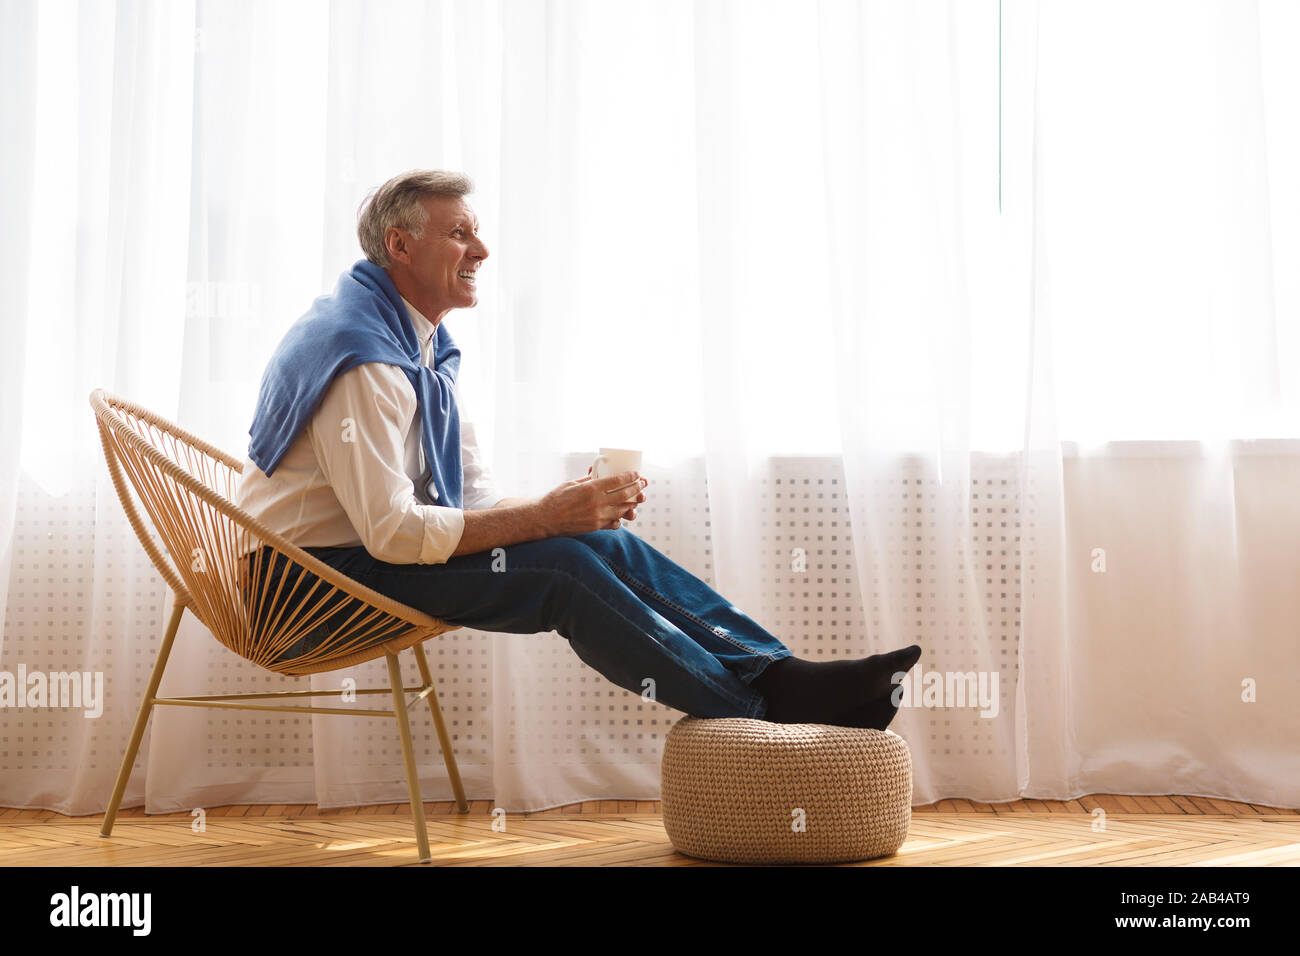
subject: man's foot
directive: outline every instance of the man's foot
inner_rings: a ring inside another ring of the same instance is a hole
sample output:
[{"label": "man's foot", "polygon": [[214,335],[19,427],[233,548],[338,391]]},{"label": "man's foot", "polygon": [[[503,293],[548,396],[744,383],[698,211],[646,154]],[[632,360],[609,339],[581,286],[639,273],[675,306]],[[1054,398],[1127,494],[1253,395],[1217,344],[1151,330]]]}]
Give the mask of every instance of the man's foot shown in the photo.
[{"label": "man's foot", "polygon": [[893,702],[893,693],[885,697],[865,702],[841,716],[828,722],[833,725],[860,728],[868,728],[883,731],[887,728],[897,714],[898,708]]},{"label": "man's foot", "polygon": [[[896,673],[907,673],[920,657],[921,647],[915,644],[889,653],[855,660],[816,662],[790,657],[771,664],[750,683],[768,699],[768,709],[764,719],[784,723],[836,723],[841,715],[851,714],[861,717],[857,709],[889,695],[896,686],[893,679]],[[885,718],[885,714],[872,711],[877,720]]]}]

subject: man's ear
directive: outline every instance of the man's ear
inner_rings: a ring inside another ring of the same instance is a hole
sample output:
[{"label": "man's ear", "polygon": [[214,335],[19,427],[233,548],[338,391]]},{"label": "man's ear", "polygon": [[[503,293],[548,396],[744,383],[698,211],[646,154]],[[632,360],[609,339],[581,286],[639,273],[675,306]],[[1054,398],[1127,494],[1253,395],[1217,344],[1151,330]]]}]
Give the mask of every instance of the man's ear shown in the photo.
[{"label": "man's ear", "polygon": [[389,229],[385,236],[385,243],[388,254],[391,261],[409,264],[410,256],[406,243],[406,237],[400,228],[394,226]]}]

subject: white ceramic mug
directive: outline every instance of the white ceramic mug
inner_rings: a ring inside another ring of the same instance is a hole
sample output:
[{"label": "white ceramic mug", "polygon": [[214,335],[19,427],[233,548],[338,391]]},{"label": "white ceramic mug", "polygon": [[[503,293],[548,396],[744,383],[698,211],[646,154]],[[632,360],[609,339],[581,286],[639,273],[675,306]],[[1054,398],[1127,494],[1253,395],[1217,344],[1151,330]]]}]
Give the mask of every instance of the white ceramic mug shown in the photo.
[{"label": "white ceramic mug", "polygon": [[606,477],[626,471],[640,471],[642,463],[642,452],[637,450],[601,447],[592,464],[592,478]]}]

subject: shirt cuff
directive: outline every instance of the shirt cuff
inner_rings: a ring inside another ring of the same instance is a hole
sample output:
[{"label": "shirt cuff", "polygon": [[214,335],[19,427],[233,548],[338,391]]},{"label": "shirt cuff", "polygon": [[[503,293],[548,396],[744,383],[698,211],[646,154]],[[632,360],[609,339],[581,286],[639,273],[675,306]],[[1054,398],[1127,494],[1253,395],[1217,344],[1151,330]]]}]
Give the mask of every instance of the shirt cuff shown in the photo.
[{"label": "shirt cuff", "polygon": [[464,530],[464,514],[461,509],[439,506],[424,506],[425,520],[423,540],[419,560],[421,564],[444,564],[453,555],[461,540]]}]

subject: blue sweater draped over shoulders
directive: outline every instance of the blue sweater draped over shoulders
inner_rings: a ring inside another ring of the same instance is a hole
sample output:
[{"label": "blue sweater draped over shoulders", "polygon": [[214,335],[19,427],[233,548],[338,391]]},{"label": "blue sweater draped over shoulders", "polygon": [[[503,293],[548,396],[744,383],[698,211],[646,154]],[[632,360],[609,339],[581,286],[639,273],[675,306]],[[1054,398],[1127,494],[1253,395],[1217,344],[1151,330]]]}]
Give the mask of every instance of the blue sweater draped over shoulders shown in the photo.
[{"label": "blue sweater draped over shoulders", "polygon": [[[426,466],[424,477],[414,485],[417,498],[423,503],[461,508],[463,496],[460,420],[454,391],[461,353],[442,321],[437,327],[432,368],[423,364],[419,339],[403,300],[384,269],[363,258],[341,276],[332,294],[318,297],[307,312],[290,327],[274,352],[263,375],[250,436],[249,457],[269,478],[300,433],[310,422],[333,379],[361,363],[378,362],[395,365],[405,373],[417,396]],[[345,439],[345,423],[339,422],[340,441]],[[437,497],[427,491],[431,482]]]}]

